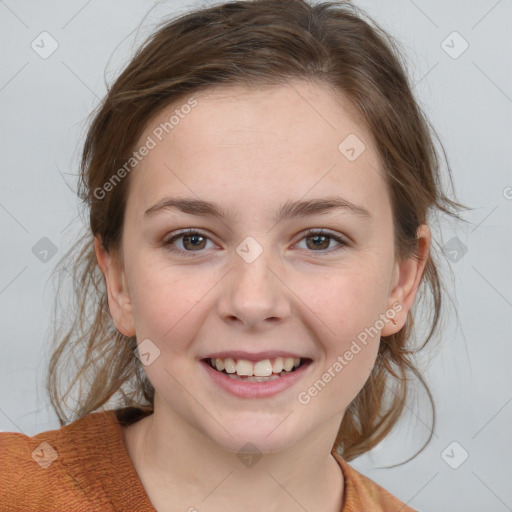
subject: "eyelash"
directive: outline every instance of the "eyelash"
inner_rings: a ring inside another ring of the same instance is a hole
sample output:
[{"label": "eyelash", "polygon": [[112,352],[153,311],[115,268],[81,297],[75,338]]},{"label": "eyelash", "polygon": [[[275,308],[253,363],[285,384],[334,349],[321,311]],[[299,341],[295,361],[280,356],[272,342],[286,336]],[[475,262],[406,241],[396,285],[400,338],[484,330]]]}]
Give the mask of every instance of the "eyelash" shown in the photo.
[{"label": "eyelash", "polygon": [[[192,257],[197,257],[199,252],[200,253],[204,251],[189,251],[173,248],[173,242],[187,235],[199,235],[209,239],[209,237],[204,233],[195,229],[188,229],[178,233],[167,240],[163,244],[168,251]],[[309,251],[309,252],[322,254],[329,253],[342,249],[349,244],[339,236],[326,232],[321,229],[310,229],[305,232],[303,236],[299,241],[299,242],[308,237],[316,235],[325,236],[339,243],[334,249],[330,249],[318,251]]]}]

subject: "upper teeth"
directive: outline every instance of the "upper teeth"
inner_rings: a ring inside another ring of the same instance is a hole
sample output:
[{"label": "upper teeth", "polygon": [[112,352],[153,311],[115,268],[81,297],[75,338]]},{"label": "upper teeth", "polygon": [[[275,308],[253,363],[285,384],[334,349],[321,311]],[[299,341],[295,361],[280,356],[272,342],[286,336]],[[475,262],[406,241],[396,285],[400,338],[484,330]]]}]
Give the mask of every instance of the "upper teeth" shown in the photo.
[{"label": "upper teeth", "polygon": [[228,357],[229,358],[214,358],[210,359],[213,367],[220,371],[224,370],[230,374],[236,373],[242,376],[258,376],[260,377],[269,376],[273,373],[277,374],[284,370],[289,371],[300,365],[301,359],[290,357],[278,357],[274,359],[266,359],[253,363],[252,361],[241,359],[236,360]]}]

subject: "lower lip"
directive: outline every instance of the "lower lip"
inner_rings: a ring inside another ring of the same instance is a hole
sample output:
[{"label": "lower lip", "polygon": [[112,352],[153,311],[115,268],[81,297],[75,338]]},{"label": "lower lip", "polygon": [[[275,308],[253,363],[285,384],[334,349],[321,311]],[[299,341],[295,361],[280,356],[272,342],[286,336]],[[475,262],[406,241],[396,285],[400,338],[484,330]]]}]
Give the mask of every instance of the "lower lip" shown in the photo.
[{"label": "lower lip", "polygon": [[232,379],[225,374],[214,369],[205,361],[200,362],[215,383],[228,392],[238,397],[245,398],[263,398],[272,396],[277,394],[292,386],[302,378],[308,370],[311,365],[312,361],[308,360],[292,373],[267,382],[249,382],[241,380]]}]

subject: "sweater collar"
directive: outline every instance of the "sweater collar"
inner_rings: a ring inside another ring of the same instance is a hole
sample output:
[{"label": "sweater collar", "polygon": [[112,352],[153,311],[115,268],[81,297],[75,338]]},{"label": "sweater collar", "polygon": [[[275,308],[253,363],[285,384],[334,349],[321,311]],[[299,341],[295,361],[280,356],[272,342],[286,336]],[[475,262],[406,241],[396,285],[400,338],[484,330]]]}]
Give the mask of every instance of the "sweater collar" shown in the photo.
[{"label": "sweater collar", "polygon": [[[128,425],[152,413],[152,408],[127,407],[92,413],[67,426],[61,430],[61,435],[65,437],[61,446],[65,456],[61,458],[68,472],[77,482],[88,496],[102,491],[108,497],[116,511],[138,510],[156,512],[131,461],[123,438],[122,425]],[[332,455],[338,463],[344,475],[344,503],[341,512],[359,512],[363,506],[358,489],[359,473],[348,464],[334,449]],[[124,486],[119,486],[119,482],[123,482]]]},{"label": "sweater collar", "polygon": [[128,454],[123,437],[121,424],[135,418],[139,418],[150,413],[150,411],[132,407],[114,410],[106,410],[89,414],[82,418],[61,429],[62,441],[59,445],[62,456],[60,460],[66,470],[83,490],[86,496],[94,496],[100,493],[107,496],[115,510],[120,512],[138,510],[146,512],[156,512],[139,478]]}]

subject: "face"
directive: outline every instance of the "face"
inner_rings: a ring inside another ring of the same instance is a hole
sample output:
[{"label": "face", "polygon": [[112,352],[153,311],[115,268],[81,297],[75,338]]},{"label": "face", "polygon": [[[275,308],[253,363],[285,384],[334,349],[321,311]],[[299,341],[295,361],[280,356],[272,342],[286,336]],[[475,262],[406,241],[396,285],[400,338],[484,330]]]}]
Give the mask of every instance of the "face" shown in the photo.
[{"label": "face", "polygon": [[[372,136],[352,114],[348,104],[324,85],[296,82],[290,85],[256,90],[230,86],[196,94],[162,111],[149,123],[137,146],[152,147],[131,173],[122,243],[122,264],[96,245],[99,264],[107,278],[110,309],[118,330],[129,336],[135,335],[147,355],[144,369],[156,392],[155,413],[158,406],[174,424],[196,429],[228,451],[238,451],[248,440],[264,452],[282,450],[318,434],[329,421],[338,426],[345,410],[366,382],[376,358],[381,335],[389,335],[403,327],[424,267],[413,259],[398,263],[395,258],[391,202]],[[232,358],[242,374],[252,358],[250,369],[279,365],[278,357],[296,357],[305,363],[289,374],[266,382],[242,382],[212,368],[203,360],[220,355],[226,370]],[[209,202],[216,207],[181,202],[164,204],[171,199]],[[420,233],[428,250],[429,232],[425,226]],[[177,108],[179,115],[163,129]],[[292,206],[295,202],[311,203],[301,208]],[[223,216],[213,214],[215,207]]]}]

